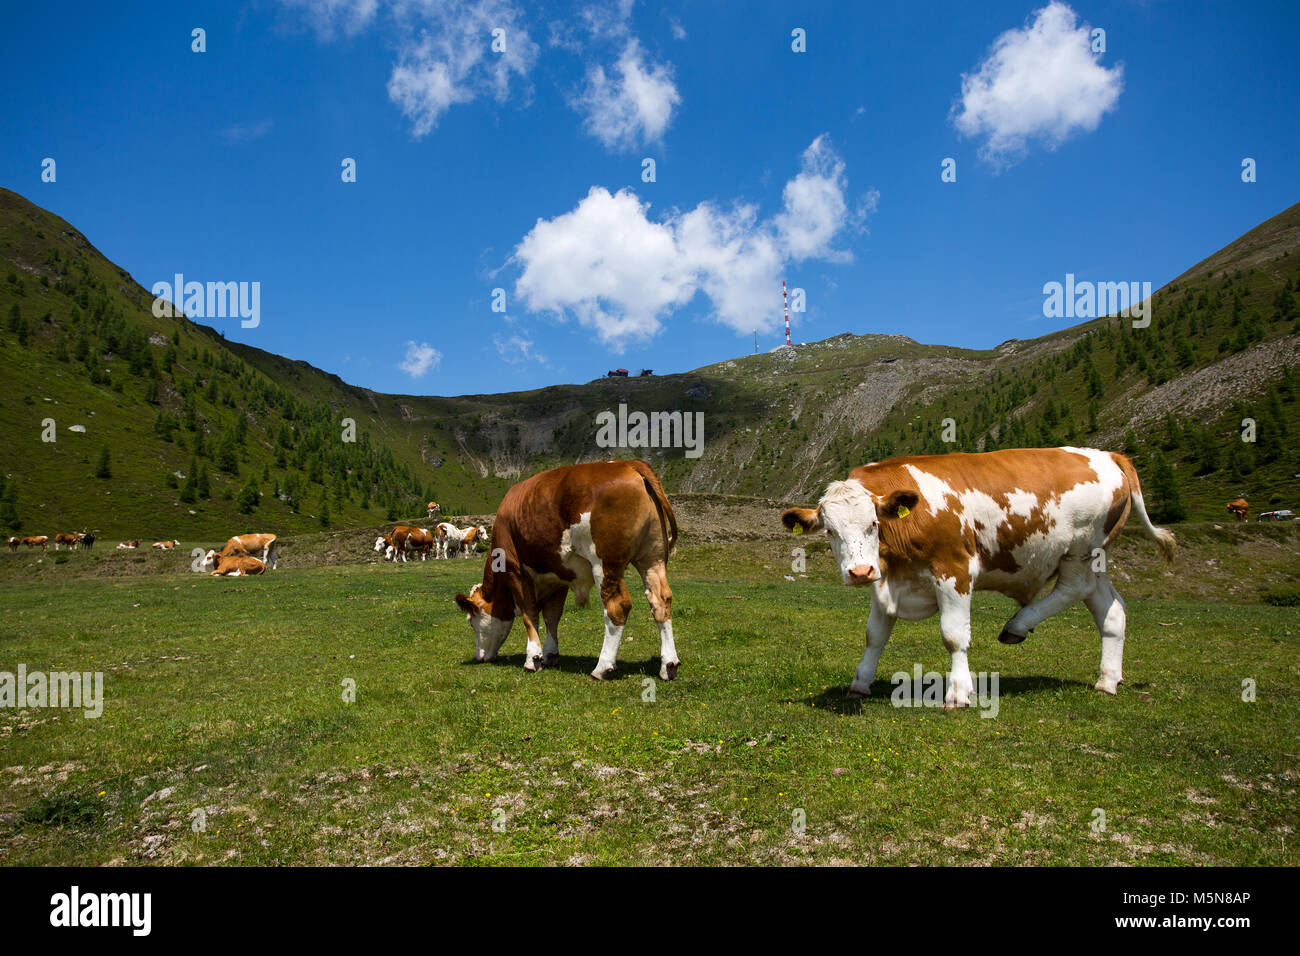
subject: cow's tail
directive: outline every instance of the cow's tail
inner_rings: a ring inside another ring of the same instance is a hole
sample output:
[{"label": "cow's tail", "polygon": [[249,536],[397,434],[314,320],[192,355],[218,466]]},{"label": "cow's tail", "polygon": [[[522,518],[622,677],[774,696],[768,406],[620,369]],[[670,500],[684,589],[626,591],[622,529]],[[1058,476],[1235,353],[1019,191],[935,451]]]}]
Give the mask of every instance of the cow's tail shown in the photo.
[{"label": "cow's tail", "polygon": [[637,460],[629,463],[643,479],[648,493],[655,504],[660,518],[661,529],[666,543],[665,556],[672,550],[677,539],[678,529],[675,513],[658,477],[650,465],[643,461]]},{"label": "cow's tail", "polygon": [[[1166,561],[1172,561],[1176,551],[1176,538],[1171,531],[1156,527],[1152,522],[1145,508],[1139,479],[1135,468],[1128,456],[1116,455],[1116,460],[1124,474],[1127,482],[1132,509],[1141,525],[1143,532],[1155,542]],[[1120,527],[1118,523],[1112,536],[1117,535]]]}]

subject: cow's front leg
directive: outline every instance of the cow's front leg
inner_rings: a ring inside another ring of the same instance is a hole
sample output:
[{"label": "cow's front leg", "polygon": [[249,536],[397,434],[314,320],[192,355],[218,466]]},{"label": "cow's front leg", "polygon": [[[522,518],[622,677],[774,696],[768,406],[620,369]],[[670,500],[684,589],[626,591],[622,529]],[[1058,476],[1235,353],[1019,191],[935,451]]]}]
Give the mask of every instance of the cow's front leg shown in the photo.
[{"label": "cow's front leg", "polygon": [[611,574],[608,570],[601,583],[600,590],[605,609],[605,630],[603,646],[596,667],[590,674],[594,679],[604,680],[611,676],[616,666],[617,655],[631,607],[631,598],[619,568],[615,573]]},{"label": "cow's front leg", "polygon": [[970,706],[973,686],[966,653],[970,642],[970,615],[971,595],[945,589],[940,596],[940,627],[942,640],[951,657],[949,684],[945,698],[945,709]]},{"label": "cow's front leg", "polygon": [[873,598],[866,629],[866,647],[846,696],[850,698],[862,698],[869,697],[880,659],[896,621],[896,617],[881,610],[880,603]]}]

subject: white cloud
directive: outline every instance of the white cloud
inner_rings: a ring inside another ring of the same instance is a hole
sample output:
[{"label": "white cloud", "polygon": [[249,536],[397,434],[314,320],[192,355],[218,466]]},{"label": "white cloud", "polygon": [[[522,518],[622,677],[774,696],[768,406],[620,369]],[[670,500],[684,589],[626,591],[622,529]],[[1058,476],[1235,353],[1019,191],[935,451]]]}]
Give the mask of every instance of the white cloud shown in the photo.
[{"label": "white cloud", "polygon": [[539,220],[516,248],[511,260],[523,266],[514,292],[530,310],[573,315],[608,345],[619,350],[630,340],[650,338],[661,330],[663,318],[702,291],[710,300],[714,319],[740,333],[772,328],[780,319],[779,285],[785,265],[810,258],[849,261],[849,252],[833,249],[834,239],[860,226],[867,211],[874,207],[874,191],[852,211],[845,197],[844,165],[823,136],[804,152],[801,171],[785,185],[783,211],[765,221],[754,204],[736,203],[727,209],[707,201],[684,213],[676,211],[658,222],[647,217],[649,206],[627,188],[615,194],[595,186],[574,209],[549,220]]},{"label": "white cloud", "polygon": [[[490,93],[500,103],[508,99],[513,76],[524,83],[537,58],[537,47],[524,27],[522,11],[507,0],[399,0],[394,3],[394,16],[405,38],[399,46],[399,63],[393,68],[388,85],[388,96],[411,122],[413,135],[419,138],[431,133],[448,108]],[[505,52],[491,50],[494,29],[504,29]]]},{"label": "white cloud", "polygon": [[504,336],[498,333],[494,333],[493,342],[500,357],[509,364],[526,364],[533,363],[549,368],[551,364],[547,356],[537,351],[533,339],[523,334],[512,334]]},{"label": "white cloud", "polygon": [[240,143],[260,139],[269,133],[273,127],[273,120],[269,119],[246,123],[236,123],[224,129],[221,134],[229,143]]},{"label": "white cloud", "polygon": [[1031,141],[1040,140],[1053,150],[1076,131],[1096,129],[1105,113],[1115,108],[1122,89],[1122,67],[1103,68],[1092,51],[1089,26],[1078,24],[1074,10],[1058,0],[1035,12],[1025,28],[1008,30],[996,39],[989,53],[972,74],[963,74],[961,99],[952,108],[952,121],[962,135],[986,138],[979,151],[982,158],[998,166],[1006,166],[1023,155]]},{"label": "white cloud", "polygon": [[681,99],[672,77],[671,65],[648,62],[638,41],[631,37],[627,42],[617,63],[609,72],[600,64],[593,65],[587,72],[586,85],[573,105],[585,117],[584,128],[608,148],[627,151],[661,140]]},{"label": "white cloud", "polygon": [[432,347],[427,342],[418,344],[413,341],[407,341],[404,359],[399,363],[398,368],[413,378],[418,378],[430,371],[439,367],[442,356],[440,352]]},{"label": "white cloud", "polygon": [[379,5],[378,0],[282,0],[284,6],[303,15],[322,39],[332,39],[337,30],[352,36],[367,27],[375,18]]}]

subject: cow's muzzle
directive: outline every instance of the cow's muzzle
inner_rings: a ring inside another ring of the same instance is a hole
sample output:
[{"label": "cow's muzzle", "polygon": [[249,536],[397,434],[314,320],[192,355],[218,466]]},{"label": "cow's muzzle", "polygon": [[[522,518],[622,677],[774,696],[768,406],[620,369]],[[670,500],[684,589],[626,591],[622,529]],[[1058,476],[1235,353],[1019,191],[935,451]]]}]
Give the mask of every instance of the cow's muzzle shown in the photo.
[{"label": "cow's muzzle", "polygon": [[873,567],[859,565],[851,569],[847,572],[848,583],[855,586],[868,584],[876,580],[878,576],[877,570]]}]

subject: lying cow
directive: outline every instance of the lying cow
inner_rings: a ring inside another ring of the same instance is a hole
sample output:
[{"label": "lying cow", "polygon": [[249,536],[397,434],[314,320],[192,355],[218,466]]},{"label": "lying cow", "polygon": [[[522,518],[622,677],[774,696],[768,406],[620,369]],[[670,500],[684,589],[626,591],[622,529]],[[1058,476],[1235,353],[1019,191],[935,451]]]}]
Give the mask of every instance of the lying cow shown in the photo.
[{"label": "lying cow", "polygon": [[170,541],[161,541],[153,543],[152,548],[162,550],[171,550],[179,546],[180,542],[176,540],[172,540]]},{"label": "lying cow", "polygon": [[[502,501],[494,523],[492,548],[484,564],[483,581],[455,599],[475,632],[477,661],[493,660],[508,636],[516,615],[522,616],[526,632],[525,671],[535,671],[542,662],[551,667],[558,662],[558,626],[570,588],[579,606],[584,606],[594,586],[605,608],[605,638],[592,678],[602,680],[612,675],[632,601],[623,577],[629,564],[639,571],[661,636],[661,679],[676,679],[679,663],[672,632],[670,591],[665,564],[678,534],[675,515],[655,471],[644,461],[607,461],[560,467],[534,476],[512,487]],[[546,628],[545,649],[538,638],[539,611]]]},{"label": "lying cow", "polygon": [[209,551],[207,556],[248,556],[257,557],[272,570],[276,569],[278,564],[278,556],[277,535],[268,533],[252,533],[230,537],[220,552]]},{"label": "lying cow", "polygon": [[[825,530],[845,584],[873,587],[866,648],[847,695],[868,697],[880,657],[897,618],[919,621],[939,612],[941,637],[951,656],[950,684],[944,701],[947,707],[969,706],[972,683],[967,661],[972,592],[979,589],[1001,591],[1022,605],[998,635],[1001,643],[1020,643],[1036,625],[1079,600],[1089,608],[1102,637],[1101,670],[1096,689],[1114,695],[1121,680],[1126,608],[1106,573],[1106,556],[1131,512],[1169,561],[1176,545],[1172,532],[1154,527],[1146,513],[1137,473],[1127,456],[1090,449],[1058,448],[1005,450],[982,454],[952,454],[899,458],[854,469],[847,480],[831,482],[816,509],[791,508],[781,515],[785,527],[805,531]],[[1055,588],[1039,599],[1038,592],[1055,576]]]},{"label": "lying cow", "polygon": [[121,542],[117,545],[117,549],[137,549],[141,543],[140,538],[135,540]]},{"label": "lying cow", "polygon": [[1233,515],[1240,521],[1244,521],[1248,520],[1249,505],[1247,500],[1242,497],[1227,503],[1226,510]]},{"label": "lying cow", "polygon": [[221,555],[215,557],[215,565],[211,570],[211,576],[246,576],[263,574],[266,570],[266,565],[261,560],[245,555]]}]

